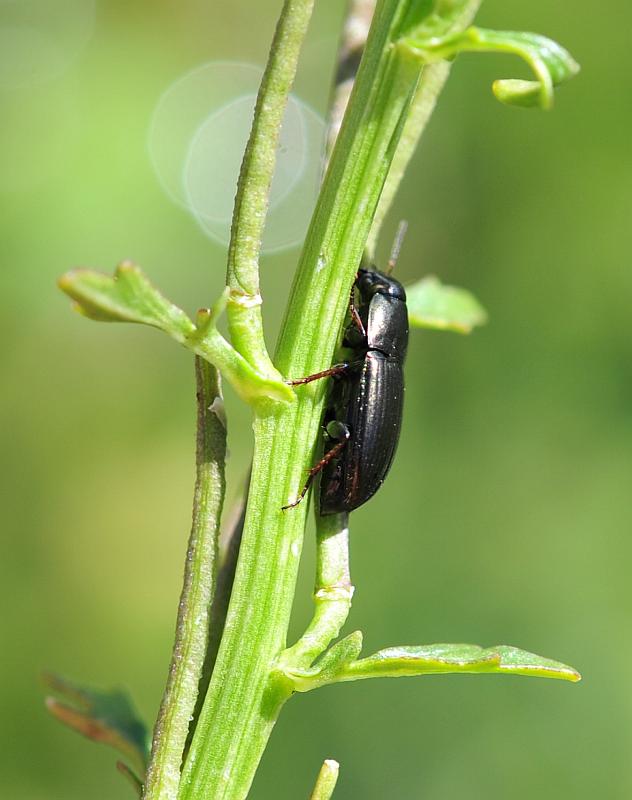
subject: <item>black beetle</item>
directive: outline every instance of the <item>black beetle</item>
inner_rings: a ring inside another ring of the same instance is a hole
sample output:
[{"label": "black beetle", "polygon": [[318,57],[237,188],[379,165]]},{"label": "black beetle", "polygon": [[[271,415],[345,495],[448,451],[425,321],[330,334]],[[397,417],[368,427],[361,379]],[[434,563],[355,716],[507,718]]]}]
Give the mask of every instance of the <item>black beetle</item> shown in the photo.
[{"label": "black beetle", "polygon": [[364,336],[354,322],[345,333],[346,344],[352,347],[354,356],[344,377],[335,381],[325,415],[328,434],[345,443],[339,452],[330,457],[322,467],[320,502],[321,514],[349,512],[366,502],[381,486],[392,464],[399,438],[403,408],[404,383],[403,366],[408,340],[408,319],[405,291],[399,282],[378,271],[361,269],[356,282],[360,303],[357,311],[364,330]]},{"label": "black beetle", "polygon": [[[324,420],[327,437],[336,443],[310,471],[307,482],[297,500],[284,508],[295,507],[305,495],[313,478],[321,471],[320,511],[322,515],[352,511],[370,499],[383,483],[393,461],[401,428],[404,388],[403,366],[408,342],[408,318],[405,289],[398,281],[376,269],[359,269],[350,302],[351,322],[345,331],[343,345],[352,352],[346,361],[320,373],[290,383],[297,385],[328,376],[336,377],[327,405]],[[394,263],[401,239],[400,234],[388,267]],[[356,291],[359,302],[356,307],[354,300]]]}]

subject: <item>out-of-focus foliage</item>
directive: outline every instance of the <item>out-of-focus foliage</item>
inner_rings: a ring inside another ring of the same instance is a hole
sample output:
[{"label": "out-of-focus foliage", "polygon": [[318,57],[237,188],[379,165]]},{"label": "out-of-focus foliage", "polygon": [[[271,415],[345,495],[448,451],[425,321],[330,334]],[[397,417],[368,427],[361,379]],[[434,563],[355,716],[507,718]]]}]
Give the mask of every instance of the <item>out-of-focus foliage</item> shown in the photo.
[{"label": "out-of-focus foliage", "polygon": [[417,281],[411,286],[406,287],[408,315],[411,327],[427,328],[441,330],[448,330],[465,334],[470,333],[474,327],[484,324],[487,320],[487,314],[476,298],[467,290],[442,284],[435,276],[428,276]]},{"label": "out-of-focus foliage", "polygon": [[[511,642],[578,667],[582,684],[452,676],[335,686],[294,698],[284,711],[255,783],[257,798],[307,796],[323,757],[342,762],[336,800],[397,796],[453,800],[458,796],[627,800],[632,793],[632,705],[629,701],[630,619],[632,392],[629,129],[632,123],[629,42],[632,10],[620,0],[610,5],[606,47],[590,4],[486,0],[477,22],[484,27],[539,31],[561,42],[582,63],[581,75],[558,90],[552,115],[500,107],[489,94],[489,82],[517,65],[512,56],[460,57],[385,233],[383,262],[398,218],[411,221],[396,273],[407,285],[426,273],[470,290],[485,303],[490,323],[467,338],[417,330],[408,355],[405,425],[397,460],[381,494],[352,519],[352,580],[357,587],[349,630],[364,630],[366,652],[423,641]],[[268,0],[257,3],[120,3],[100,2],[92,35],[70,58],[51,62],[49,76],[0,87],[0,141],[2,344],[2,552],[0,576],[3,591],[2,794],[15,800],[123,799],[130,792],[114,771],[112,755],[57,726],[43,710],[37,674],[46,667],[94,685],[126,685],[146,719],[154,717],[165,678],[190,517],[194,411],[192,357],[138,326],[94,326],[72,313],[54,281],[71,267],[91,266],[106,271],[126,257],[142,264],[154,283],[191,315],[222,292],[225,253],[163,195],[145,147],[152,112],[163,90],[192,67],[215,58],[263,63],[279,4]],[[323,112],[330,87],[324,63],[336,50],[341,3],[323,2],[317,11],[297,88],[299,96]],[[293,272],[296,250],[263,259],[264,313],[273,341]],[[247,464],[250,441],[249,412],[229,394],[228,407],[233,492]],[[309,542],[296,608],[296,632],[310,615],[311,550]],[[0,32],[14,24],[4,6],[0,10]],[[87,0],[67,4],[70,24]],[[49,20],[28,23],[57,36]],[[30,52],[15,45],[15,59]]]},{"label": "out-of-focus foliage", "polygon": [[144,778],[150,751],[150,737],[144,722],[139,719],[127,694],[118,689],[104,691],[78,685],[58,676],[46,673],[45,680],[46,686],[62,699],[51,695],[46,698],[46,706],[52,715],[64,724],[91,740],[114,748],[132,765],[137,774],[137,782]]},{"label": "out-of-focus foliage", "polygon": [[553,104],[554,87],[577,74],[579,67],[568,51],[552,40],[537,34],[508,31],[496,31],[471,27],[442,41],[430,38],[426,42],[413,33],[410,42],[413,48],[425,54],[427,58],[452,58],[462,52],[499,52],[519,55],[529,64],[537,80],[533,81],[502,79],[494,82],[493,91],[498,100],[509,105],[550,109]]}]

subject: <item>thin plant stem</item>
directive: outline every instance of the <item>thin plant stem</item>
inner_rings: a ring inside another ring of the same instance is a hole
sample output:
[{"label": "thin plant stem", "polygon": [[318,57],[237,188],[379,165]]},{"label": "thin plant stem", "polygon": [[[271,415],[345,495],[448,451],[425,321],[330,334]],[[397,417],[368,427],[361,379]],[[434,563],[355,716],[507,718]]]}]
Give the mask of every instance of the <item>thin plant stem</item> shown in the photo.
[{"label": "thin plant stem", "polygon": [[[377,208],[367,243],[367,259],[374,263],[376,247],[384,221],[391,207],[405,173],[417,147],[451,71],[452,61],[445,60],[426,65],[423,70],[399,144]],[[480,7],[482,0],[469,0],[454,21],[451,31],[455,33],[462,31],[471,23]]]},{"label": "thin plant stem", "polygon": [[351,582],[349,566],[349,541],[348,514],[317,516],[316,578],[314,592],[314,615],[302,637],[282,654],[279,660],[279,666],[282,670],[287,663],[296,669],[308,668],[316,658],[322,654],[328,646],[338,635],[349,615],[354,588]]},{"label": "thin plant stem", "polygon": [[433,111],[451,70],[451,62],[442,61],[424,67],[411,109],[410,115],[405,125],[400,144],[396,152],[391,170],[378,205],[368,240],[366,257],[368,261],[374,263],[376,259],[376,248],[385,218],[389,212],[409,163],[416,150],[419,141]]},{"label": "thin plant stem", "polygon": [[310,798],[310,800],[330,800],[335,789],[339,774],[339,764],[335,760],[327,759],[324,762],[319,772],[315,786]]},{"label": "thin plant stem", "polygon": [[[420,139],[435,108],[437,101],[450,73],[452,62],[447,60],[430,64],[424,67],[399,144],[379,201],[367,243],[366,261],[374,262],[377,243],[386,217],[391,207],[409,163],[417,148]],[[342,123],[368,33],[375,6],[375,0],[350,0],[348,13],[343,28],[338,56],[338,65],[332,99],[327,134],[327,154],[331,153]],[[452,32],[456,33],[465,29],[473,20],[483,0],[470,0],[455,19]]]},{"label": "thin plant stem", "polygon": [[230,290],[227,310],[231,340],[235,348],[264,376],[279,377],[266,350],[263,333],[259,276],[259,258],[271,184],[276,162],[276,154],[284,111],[295,76],[301,48],[313,10],[314,0],[285,0],[274,37],[269,58],[258,94],[252,128],[245,152],[238,183],[228,256],[227,283]]},{"label": "thin plant stem", "polygon": [[372,18],[375,10],[376,0],[349,0],[347,13],[344,22],[338,50],[336,74],[330,100],[330,108],[327,127],[326,148],[327,161],[331,154],[341,127],[369,32]]},{"label": "thin plant stem", "polygon": [[[194,717],[195,722],[199,717],[212,674],[224,629],[236,568],[245,520],[246,502],[246,490],[235,504],[223,526],[220,538],[220,561],[211,609],[209,636],[206,653],[199,685]],[[186,750],[190,747],[195,727],[190,726]],[[248,476],[245,491],[249,481]]]},{"label": "thin plant stem", "polygon": [[144,794],[145,800],[173,800],[177,799],[184,749],[197,698],[198,688],[208,644],[211,600],[213,595],[217,565],[219,525],[225,492],[226,423],[223,408],[220,377],[215,367],[197,356],[195,360],[197,410],[196,482],[194,496],[192,525],[185,565],[184,582],[180,600],[175,640],[167,683],[154,732],[151,756],[147,773]]}]

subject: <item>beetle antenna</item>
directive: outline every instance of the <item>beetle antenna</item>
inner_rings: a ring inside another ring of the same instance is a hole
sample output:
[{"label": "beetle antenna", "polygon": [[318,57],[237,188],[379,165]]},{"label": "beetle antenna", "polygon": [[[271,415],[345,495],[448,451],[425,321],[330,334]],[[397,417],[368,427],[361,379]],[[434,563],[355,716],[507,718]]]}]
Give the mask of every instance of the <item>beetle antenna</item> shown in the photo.
[{"label": "beetle antenna", "polygon": [[397,231],[393,244],[390,257],[387,265],[386,274],[390,275],[393,271],[397,263],[403,242],[407,231],[408,223],[406,220],[402,220],[399,225]]}]

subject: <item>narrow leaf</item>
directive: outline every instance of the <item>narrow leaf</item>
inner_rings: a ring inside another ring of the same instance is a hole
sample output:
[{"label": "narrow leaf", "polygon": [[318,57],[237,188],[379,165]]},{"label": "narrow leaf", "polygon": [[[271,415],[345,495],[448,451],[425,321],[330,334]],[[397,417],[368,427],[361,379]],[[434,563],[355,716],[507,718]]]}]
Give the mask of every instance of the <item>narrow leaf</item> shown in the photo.
[{"label": "narrow leaf", "polygon": [[53,697],[46,697],[46,705],[51,714],[63,723],[91,740],[111,746],[128,759],[137,773],[144,777],[149,754],[149,739],[147,730],[144,724],[139,718],[126,693],[119,690],[100,691],[75,684],[58,676],[49,674],[43,677],[47,686],[67,702],[62,702]]},{"label": "narrow leaf", "polygon": [[559,679],[575,682],[581,679],[579,673],[571,667],[513,647],[503,645],[485,649],[475,645],[461,644],[436,644],[425,646],[404,646],[382,650],[368,657],[346,665],[334,680],[341,681],[378,677],[394,677],[454,673],[486,673],[511,674]]},{"label": "narrow leaf", "polygon": [[77,310],[85,316],[98,321],[140,323],[161,329],[181,342],[195,331],[195,326],[184,312],[165,298],[150,282],[139,267],[129,262],[124,262],[117,267],[113,277],[92,270],[76,269],[62,276],[59,281],[60,288],[75,301]]},{"label": "narrow leaf", "polygon": [[485,323],[488,318],[485,310],[471,293],[463,289],[442,284],[435,276],[429,276],[406,288],[410,327],[428,328],[453,331],[464,334],[470,333],[472,329]]}]

